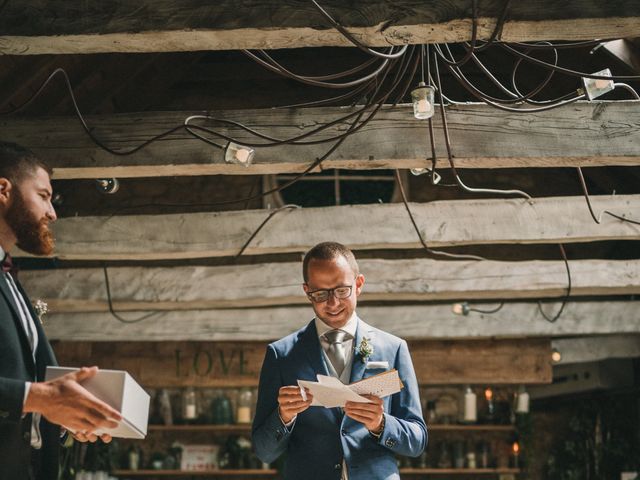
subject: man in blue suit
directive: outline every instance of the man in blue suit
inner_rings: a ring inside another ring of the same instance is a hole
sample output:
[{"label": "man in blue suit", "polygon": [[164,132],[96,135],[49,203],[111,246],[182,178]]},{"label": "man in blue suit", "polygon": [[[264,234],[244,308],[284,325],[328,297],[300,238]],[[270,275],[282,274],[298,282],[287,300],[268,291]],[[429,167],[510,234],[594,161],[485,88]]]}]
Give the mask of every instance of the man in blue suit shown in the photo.
[{"label": "man in blue suit", "polygon": [[[261,372],[258,400],[253,426],[253,442],[258,457],[265,462],[272,462],[286,452],[284,478],[288,480],[323,480],[400,479],[395,454],[417,457],[424,451],[427,441],[427,429],[422,416],[417,381],[406,341],[368,325],[356,315],[355,308],[365,280],[359,269],[353,253],[346,247],[333,241],[316,245],[306,255],[303,262],[304,290],[311,302],[316,317],[302,329],[268,346]],[[383,399],[368,395],[370,403],[347,402],[344,408],[310,407],[313,399],[308,390],[303,394],[297,384],[298,379],[315,381],[318,374],[335,376],[346,385],[392,368],[396,369],[405,387],[399,392]]]}]

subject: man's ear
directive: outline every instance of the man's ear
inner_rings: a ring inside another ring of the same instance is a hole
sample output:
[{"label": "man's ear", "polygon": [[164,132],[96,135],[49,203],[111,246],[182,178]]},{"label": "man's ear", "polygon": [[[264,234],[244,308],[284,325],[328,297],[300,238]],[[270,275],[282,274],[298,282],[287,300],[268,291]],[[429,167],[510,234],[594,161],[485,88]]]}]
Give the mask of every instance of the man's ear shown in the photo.
[{"label": "man's ear", "polygon": [[10,193],[12,189],[12,183],[6,178],[0,177],[0,205],[5,205],[9,202]]}]

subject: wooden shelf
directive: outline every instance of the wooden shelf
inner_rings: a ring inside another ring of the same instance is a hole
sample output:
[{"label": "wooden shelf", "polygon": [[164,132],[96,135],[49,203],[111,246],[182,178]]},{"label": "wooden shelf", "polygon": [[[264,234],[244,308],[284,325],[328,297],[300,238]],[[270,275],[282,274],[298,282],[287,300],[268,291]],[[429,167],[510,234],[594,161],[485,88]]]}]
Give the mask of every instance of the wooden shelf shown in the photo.
[{"label": "wooden shelf", "polygon": [[110,475],[121,476],[127,476],[131,477],[136,476],[142,477],[151,476],[219,476],[223,477],[238,476],[273,476],[277,474],[277,470],[273,469],[224,469],[200,471],[178,470],[157,470],[150,469],[146,470],[113,470]]},{"label": "wooden shelf", "polygon": [[515,431],[515,425],[503,425],[481,424],[466,425],[458,424],[433,424],[428,426],[427,424],[428,430],[435,431],[499,431],[508,432]]},{"label": "wooden shelf", "polygon": [[[148,431],[183,431],[190,432],[207,431],[225,433],[250,433],[251,429],[251,424],[232,424],[224,425],[201,424],[197,425],[149,425]],[[510,432],[515,430],[514,425],[500,425],[478,424],[471,425],[449,424],[433,424],[428,426],[429,431],[495,431]]]},{"label": "wooden shelf", "polygon": [[205,424],[201,424],[197,425],[148,425],[148,431],[176,431],[197,432],[201,431],[208,432],[206,431],[225,433],[251,433],[251,424],[227,424],[223,425]]},{"label": "wooden shelf", "polygon": [[[260,469],[222,469],[218,470],[196,471],[170,470],[115,470],[111,472],[112,475],[121,476],[137,477],[156,476],[224,476],[228,477],[235,476],[273,476],[277,474],[277,470],[273,469],[264,470]],[[516,474],[520,473],[520,469],[506,468],[470,469],[466,468],[450,469],[426,468],[404,468],[399,471],[404,475],[419,475],[424,474],[455,475],[512,474]]]},{"label": "wooden shelf", "polygon": [[416,474],[453,474],[457,475],[474,474],[516,474],[520,473],[520,469],[508,468],[485,468],[487,469],[479,468],[474,469],[466,468],[452,468],[448,469],[428,468],[403,468],[399,470],[401,474],[411,475]]}]

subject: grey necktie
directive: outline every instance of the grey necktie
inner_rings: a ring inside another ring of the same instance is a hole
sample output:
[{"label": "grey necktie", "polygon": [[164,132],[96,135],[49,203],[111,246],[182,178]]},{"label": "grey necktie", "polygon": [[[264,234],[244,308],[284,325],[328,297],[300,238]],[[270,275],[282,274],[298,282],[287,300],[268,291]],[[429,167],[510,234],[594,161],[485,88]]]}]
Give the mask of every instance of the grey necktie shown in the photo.
[{"label": "grey necktie", "polygon": [[343,342],[351,339],[351,335],[341,330],[334,329],[326,332],[323,336],[329,344],[327,354],[338,376],[340,376],[345,368],[346,360],[346,350]]}]

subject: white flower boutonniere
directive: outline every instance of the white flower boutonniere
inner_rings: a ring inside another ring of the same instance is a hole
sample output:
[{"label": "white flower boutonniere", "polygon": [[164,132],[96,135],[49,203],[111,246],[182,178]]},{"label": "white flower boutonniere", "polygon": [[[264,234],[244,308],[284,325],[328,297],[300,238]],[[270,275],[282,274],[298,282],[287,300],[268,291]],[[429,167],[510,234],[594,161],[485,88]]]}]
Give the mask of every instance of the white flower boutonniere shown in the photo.
[{"label": "white flower boutonniere", "polygon": [[41,324],[43,324],[43,318],[48,312],[48,304],[40,299],[37,299],[33,305],[35,311],[37,315],[38,319]]},{"label": "white flower boutonniere", "polygon": [[357,348],[357,352],[360,356],[362,363],[366,363],[368,359],[374,352],[374,347],[370,342],[371,340],[365,337],[363,337],[360,343]]}]

